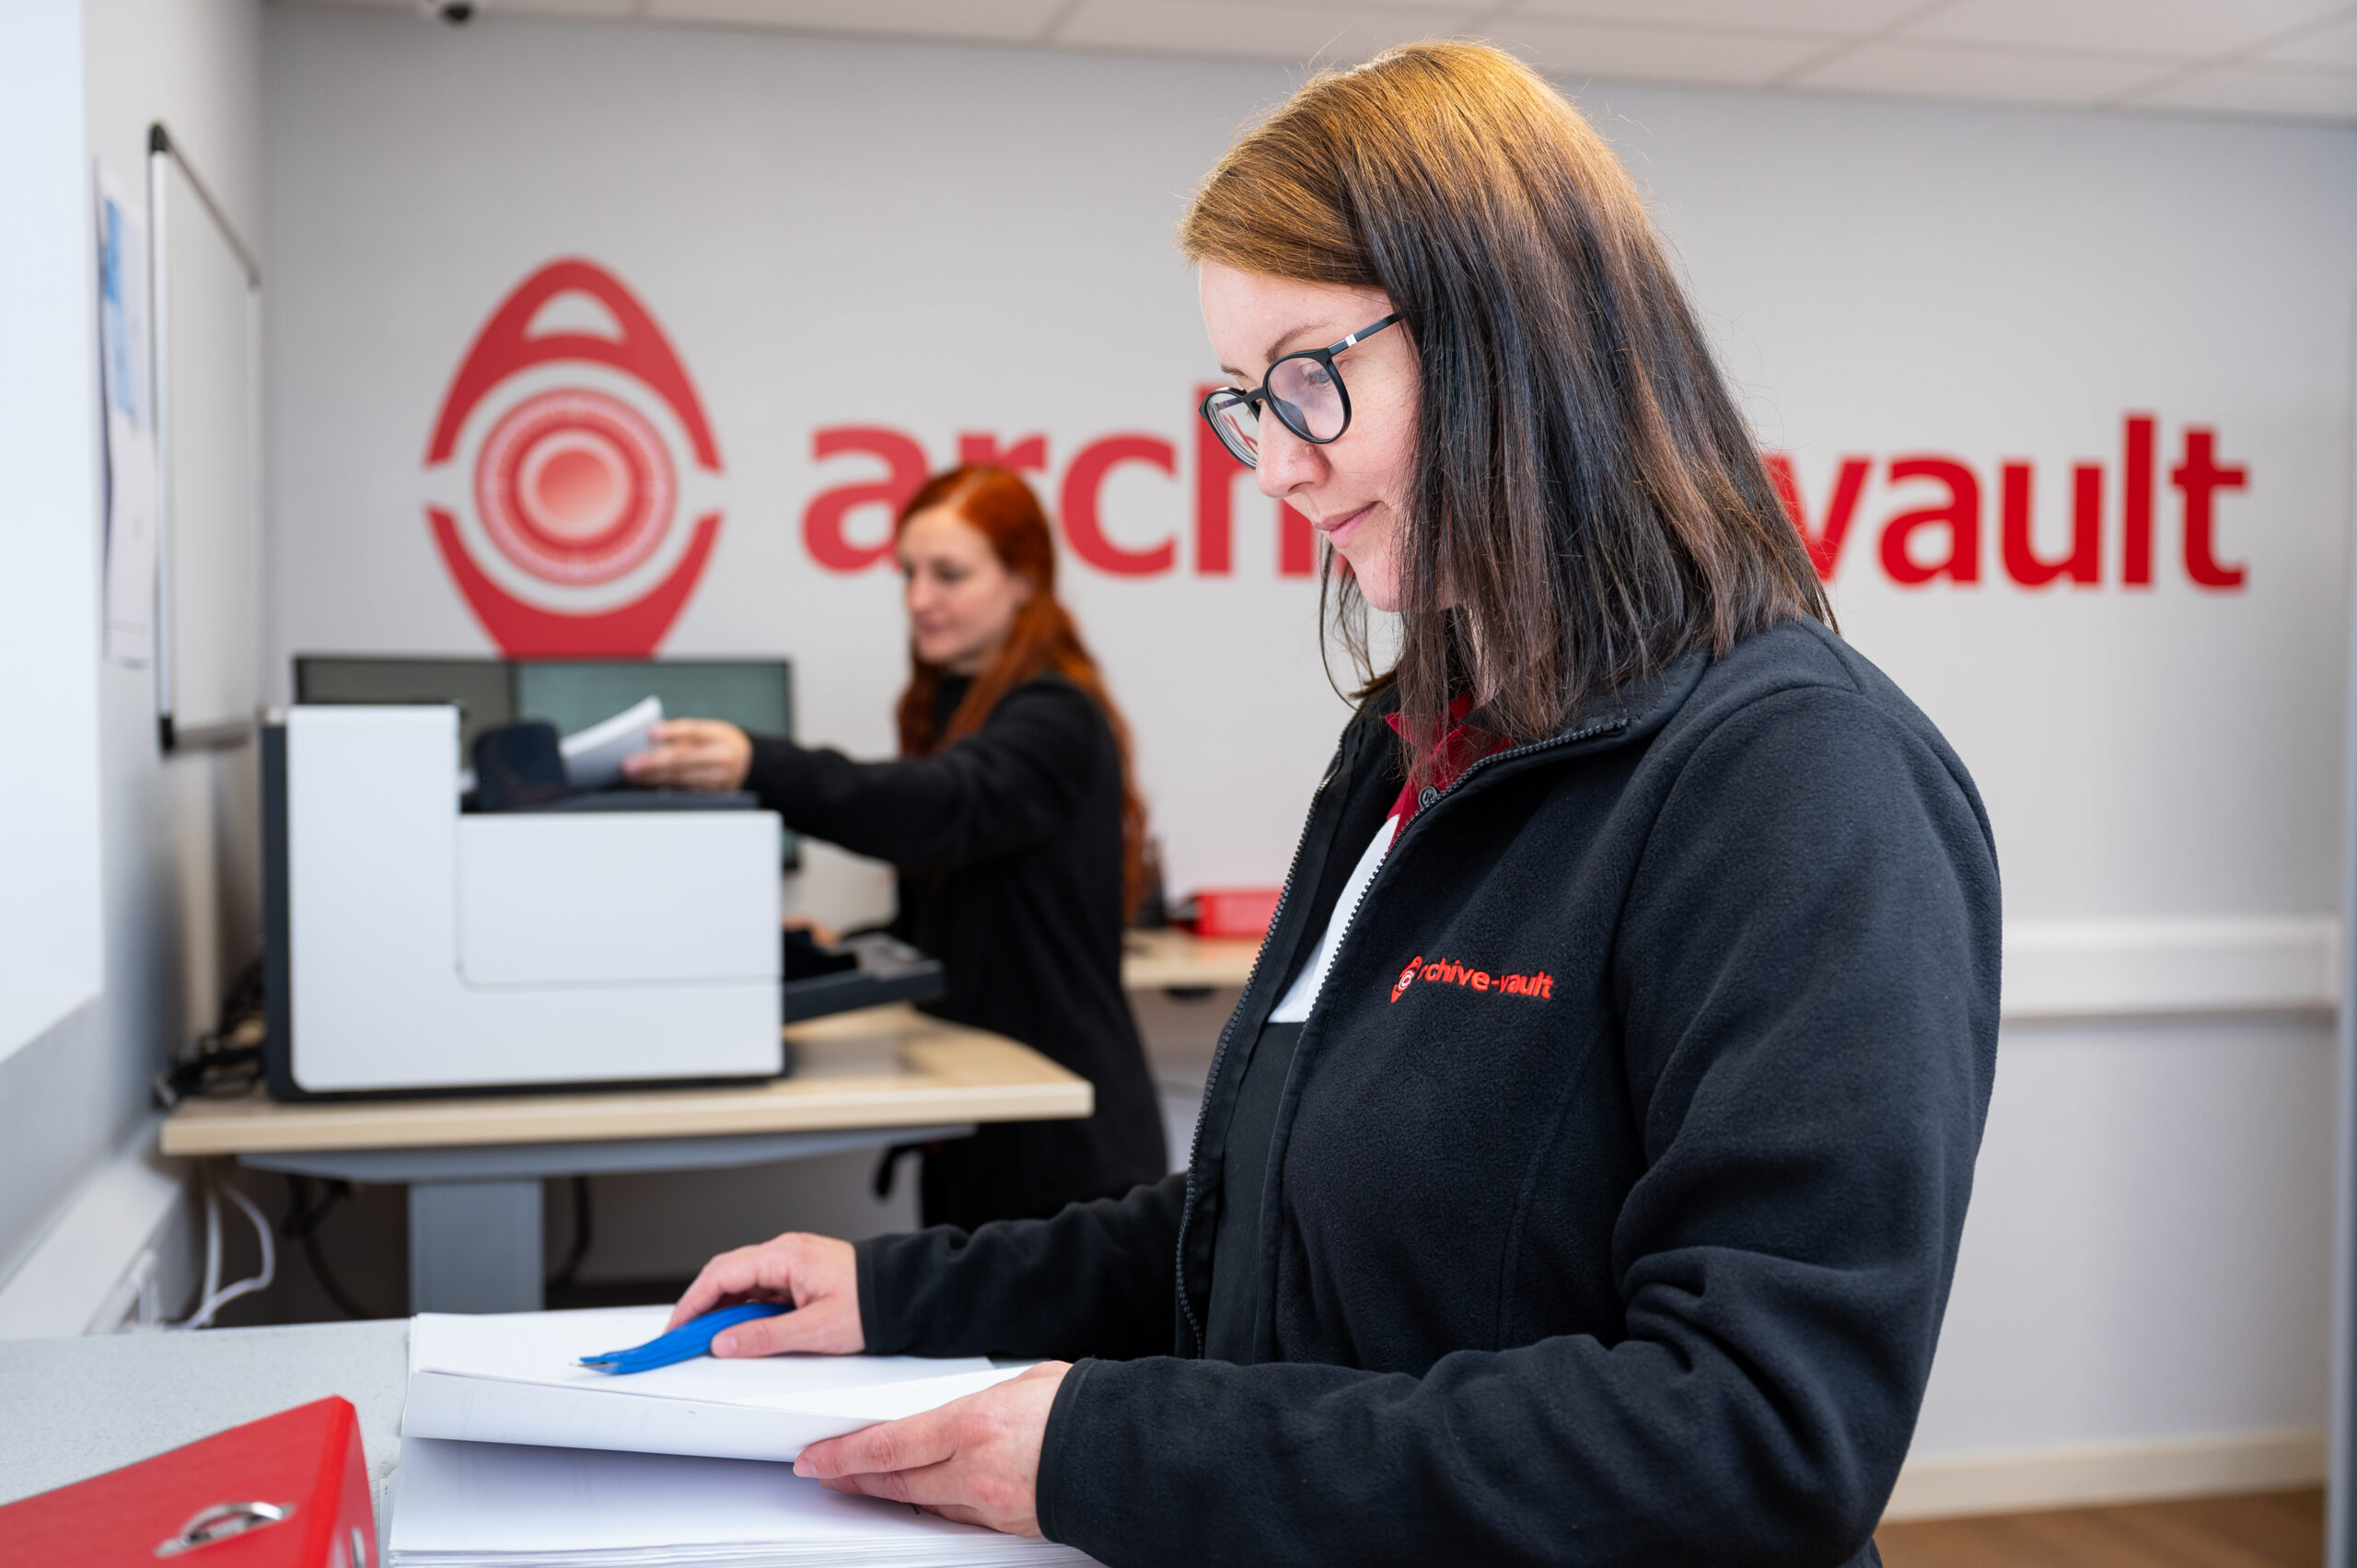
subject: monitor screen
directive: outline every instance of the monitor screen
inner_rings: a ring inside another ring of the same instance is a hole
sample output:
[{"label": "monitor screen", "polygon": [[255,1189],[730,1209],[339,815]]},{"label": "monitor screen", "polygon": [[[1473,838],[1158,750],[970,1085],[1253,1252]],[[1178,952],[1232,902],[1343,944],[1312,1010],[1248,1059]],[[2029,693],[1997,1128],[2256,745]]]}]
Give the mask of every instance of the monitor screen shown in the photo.
[{"label": "monitor screen", "polygon": [[560,661],[519,662],[514,666],[517,716],[551,722],[563,734],[574,733],[622,712],[649,696],[660,699],[665,716],[724,719],[755,735],[791,737],[793,726],[789,666],[783,662],[664,660],[645,662]]},{"label": "monitor screen", "polygon": [[478,732],[516,721],[513,677],[509,664],[497,659],[299,656],[295,660],[295,701],[304,704],[457,704],[460,711],[460,755],[469,756]]}]

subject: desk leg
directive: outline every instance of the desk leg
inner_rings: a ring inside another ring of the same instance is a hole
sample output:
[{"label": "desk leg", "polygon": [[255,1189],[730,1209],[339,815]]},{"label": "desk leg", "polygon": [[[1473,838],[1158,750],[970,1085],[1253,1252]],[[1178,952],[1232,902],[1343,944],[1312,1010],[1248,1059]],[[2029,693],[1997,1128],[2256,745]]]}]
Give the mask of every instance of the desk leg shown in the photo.
[{"label": "desk leg", "polygon": [[411,1311],[487,1313],[540,1310],[543,1304],[542,1185],[535,1176],[528,1179],[412,1182],[408,1189]]}]

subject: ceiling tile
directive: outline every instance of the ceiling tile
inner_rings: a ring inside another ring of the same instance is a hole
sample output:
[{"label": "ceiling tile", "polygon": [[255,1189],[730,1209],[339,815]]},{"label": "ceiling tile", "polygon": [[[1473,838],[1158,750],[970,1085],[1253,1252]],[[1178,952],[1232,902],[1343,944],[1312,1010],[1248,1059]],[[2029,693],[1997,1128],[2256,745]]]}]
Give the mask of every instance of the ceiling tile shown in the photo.
[{"label": "ceiling tile", "polygon": [[2346,8],[2346,0],[1956,0],[1899,30],[1903,38],[2027,47],[2202,57],[2244,48]]},{"label": "ceiling tile", "polygon": [[1364,6],[1273,5],[1248,0],[1085,0],[1052,35],[1056,42],[1151,52],[1326,64],[1353,63],[1397,44],[1431,37],[1457,35],[1474,14],[1472,6],[1400,8]]},{"label": "ceiling tile", "polygon": [[1620,22],[1665,27],[1704,26],[1747,30],[1785,30],[1854,35],[1881,29],[1924,7],[1924,0],[1521,0],[1505,15],[1485,25],[1496,29],[1507,29],[1526,17]]},{"label": "ceiling tile", "polygon": [[2014,102],[2098,103],[2153,79],[2157,72],[2154,63],[2088,55],[1898,43],[1869,43],[1789,78],[1788,86],[1875,94]]},{"label": "ceiling tile", "polygon": [[2223,112],[2357,122],[2357,75],[2247,66],[2231,66],[2205,71],[2128,99],[2136,106],[2206,110]]},{"label": "ceiling tile", "polygon": [[[1232,7],[1260,14],[1309,11],[1349,15],[1410,12],[1428,15],[1442,11],[1460,17],[1486,13],[1498,8],[1495,0],[1142,0],[1146,4],[1174,6],[1181,9],[1199,9],[1206,6]],[[1141,0],[1124,0],[1131,5]]]},{"label": "ceiling tile", "polygon": [[1486,29],[1488,37],[1552,74],[1571,80],[1596,77],[1710,85],[1764,84],[1827,50],[1828,40],[1812,35],[1544,21],[1516,15],[1498,18]]},{"label": "ceiling tile", "polygon": [[591,20],[624,19],[638,16],[641,10],[639,0],[477,0],[480,8],[489,14],[509,15],[516,14]]},{"label": "ceiling tile", "polygon": [[1063,0],[644,0],[644,15],[652,21],[701,23],[863,34],[911,34],[952,40],[1025,40],[1038,38],[1062,7]]},{"label": "ceiling tile", "polygon": [[2251,58],[2263,63],[2340,68],[2357,70],[2357,16],[2349,19],[2303,34],[2293,40],[2258,52]]}]

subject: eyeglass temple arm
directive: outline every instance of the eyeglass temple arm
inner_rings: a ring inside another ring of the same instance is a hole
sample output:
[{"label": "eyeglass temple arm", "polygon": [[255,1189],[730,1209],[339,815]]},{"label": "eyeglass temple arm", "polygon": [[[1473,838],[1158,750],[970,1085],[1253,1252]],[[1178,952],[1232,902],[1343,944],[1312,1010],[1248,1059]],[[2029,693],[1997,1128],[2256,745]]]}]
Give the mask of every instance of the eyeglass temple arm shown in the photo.
[{"label": "eyeglass temple arm", "polygon": [[1399,321],[1401,318],[1401,313],[1394,312],[1347,336],[1328,349],[1327,354],[1338,354],[1352,347],[1367,337]]}]

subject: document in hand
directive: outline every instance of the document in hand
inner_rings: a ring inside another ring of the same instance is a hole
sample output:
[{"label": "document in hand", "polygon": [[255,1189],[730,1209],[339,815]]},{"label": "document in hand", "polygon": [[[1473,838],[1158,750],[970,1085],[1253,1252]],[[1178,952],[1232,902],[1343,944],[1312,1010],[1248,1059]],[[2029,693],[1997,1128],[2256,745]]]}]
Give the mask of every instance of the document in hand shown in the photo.
[{"label": "document in hand", "polygon": [[1020,1368],[994,1369],[985,1358],[784,1356],[746,1360],[695,1359],[622,1376],[577,1365],[579,1358],[641,1342],[661,1332],[669,1313],[660,1307],[480,1316],[422,1314],[412,1319],[404,1436],[762,1460],[790,1460],[811,1442],[930,1410],[1016,1375]]},{"label": "document in hand", "polygon": [[1094,1562],[1075,1549],[956,1524],[902,1504],[832,1493],[779,1465],[732,1460],[421,1440],[404,1436],[393,1494],[387,1568],[758,1568],[856,1564],[877,1568],[1037,1568]]},{"label": "document in hand", "polygon": [[651,748],[651,727],[664,718],[660,699],[650,696],[627,710],[586,729],[562,738],[560,745],[569,784],[575,790],[601,790],[614,787],[621,782],[623,760]]}]

